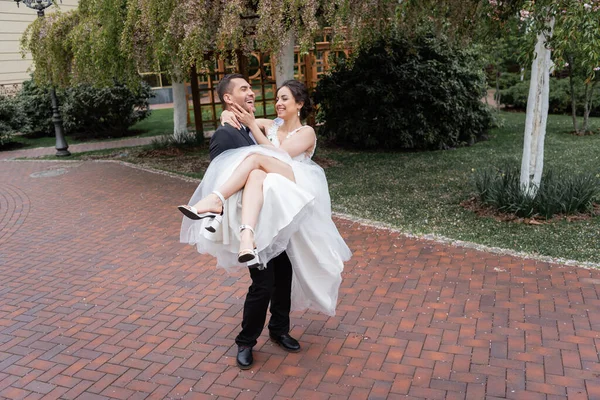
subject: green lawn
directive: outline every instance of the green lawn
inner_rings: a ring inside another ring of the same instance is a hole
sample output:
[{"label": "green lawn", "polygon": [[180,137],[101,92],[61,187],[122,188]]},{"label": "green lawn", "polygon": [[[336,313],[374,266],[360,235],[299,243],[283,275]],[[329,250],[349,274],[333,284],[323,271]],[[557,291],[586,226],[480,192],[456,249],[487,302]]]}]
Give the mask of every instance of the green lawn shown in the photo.
[{"label": "green lawn", "polygon": [[[509,222],[498,222],[491,218],[481,218],[461,207],[458,203],[472,196],[473,188],[472,183],[473,171],[510,161],[520,164],[525,115],[520,113],[502,113],[503,127],[492,130],[490,140],[465,148],[447,151],[412,153],[369,153],[320,149],[317,155],[331,158],[339,162],[339,166],[328,168],[327,173],[334,211],[387,223],[403,231],[418,234],[435,234],[450,238],[535,254],[600,263],[600,216],[586,221],[569,222],[564,221],[538,226]],[[550,115],[546,141],[545,166],[571,172],[590,171],[600,175],[600,135],[578,137],[567,134],[571,127],[569,116]],[[600,119],[594,119],[592,125],[597,132],[600,125]]]},{"label": "green lawn", "polygon": [[[172,133],[173,129],[173,110],[172,109],[162,109],[152,110],[151,115],[146,119],[137,123],[131,127],[131,135],[120,137],[110,137],[102,139],[76,139],[72,136],[66,135],[66,140],[69,145],[76,144],[103,141],[110,141],[136,137],[150,137]],[[13,136],[13,142],[20,144],[19,149],[43,147],[52,147],[56,144],[55,136],[34,138],[22,135]]]},{"label": "green lawn", "polygon": [[145,119],[132,126],[131,130],[140,131],[145,131],[138,136],[145,137],[155,136],[173,133],[173,108],[167,108],[165,109],[156,109],[151,111],[151,115]]}]

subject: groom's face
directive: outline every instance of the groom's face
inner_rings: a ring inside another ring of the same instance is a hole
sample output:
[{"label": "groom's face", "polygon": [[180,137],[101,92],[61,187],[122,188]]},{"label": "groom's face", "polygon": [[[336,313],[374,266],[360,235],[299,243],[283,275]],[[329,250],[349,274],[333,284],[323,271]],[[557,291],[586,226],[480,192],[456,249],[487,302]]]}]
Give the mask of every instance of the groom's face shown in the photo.
[{"label": "groom's face", "polygon": [[255,95],[249,83],[244,79],[236,78],[231,81],[231,88],[230,93],[227,94],[225,101],[229,104],[233,103],[237,104],[252,114],[255,110]]}]

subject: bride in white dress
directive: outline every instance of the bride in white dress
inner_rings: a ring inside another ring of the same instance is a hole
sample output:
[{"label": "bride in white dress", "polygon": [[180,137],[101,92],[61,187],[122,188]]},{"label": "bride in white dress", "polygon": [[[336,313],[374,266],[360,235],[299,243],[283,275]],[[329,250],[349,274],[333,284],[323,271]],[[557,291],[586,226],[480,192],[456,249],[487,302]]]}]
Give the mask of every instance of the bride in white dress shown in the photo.
[{"label": "bride in white dress", "polygon": [[249,127],[259,146],[248,146],[226,151],[212,161],[201,183],[187,205],[178,207],[188,218],[183,219],[180,236],[181,242],[196,245],[199,252],[216,256],[218,266],[231,270],[246,266],[263,268],[269,260],[285,250],[292,264],[292,310],[313,309],[334,316],[344,262],[351,258],[351,253],[331,219],[331,208],[327,182],[323,169],[311,160],[316,146],[316,136],[312,128],[301,124],[301,118],[305,118],[310,111],[310,99],[304,85],[297,81],[287,81],[278,89],[276,107],[278,118],[274,120],[257,119],[240,107],[234,107],[233,112],[239,121]]}]

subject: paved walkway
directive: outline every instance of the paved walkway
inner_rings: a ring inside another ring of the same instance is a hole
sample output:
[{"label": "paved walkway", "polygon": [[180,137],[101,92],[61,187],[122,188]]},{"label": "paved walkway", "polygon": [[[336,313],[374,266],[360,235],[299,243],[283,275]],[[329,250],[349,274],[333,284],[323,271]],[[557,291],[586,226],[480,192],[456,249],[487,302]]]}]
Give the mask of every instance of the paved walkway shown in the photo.
[{"label": "paved walkway", "polygon": [[236,346],[232,342],[239,329],[243,300],[250,280],[246,273],[230,276],[215,268],[213,259],[177,242],[181,216],[173,207],[189,197],[196,184],[110,162],[64,162],[0,161],[0,397],[11,399],[216,399],[600,399],[600,271],[544,263],[408,238],[392,231],[370,227],[340,219],[335,220],[355,255],[345,268],[336,318],[310,312],[292,314],[292,334],[302,343],[303,351],[290,355],[268,340],[266,329],[255,348],[255,366],[246,372],[235,367]]},{"label": "paved walkway", "polygon": [[[72,153],[84,152],[88,151],[114,148],[140,146],[143,145],[150,144],[155,137],[139,137],[135,138],[125,139],[120,140],[97,142],[69,145],[68,150]],[[25,158],[38,157],[56,154],[56,147],[41,147],[39,148],[9,151],[0,151],[0,160],[4,160],[20,158]]]}]

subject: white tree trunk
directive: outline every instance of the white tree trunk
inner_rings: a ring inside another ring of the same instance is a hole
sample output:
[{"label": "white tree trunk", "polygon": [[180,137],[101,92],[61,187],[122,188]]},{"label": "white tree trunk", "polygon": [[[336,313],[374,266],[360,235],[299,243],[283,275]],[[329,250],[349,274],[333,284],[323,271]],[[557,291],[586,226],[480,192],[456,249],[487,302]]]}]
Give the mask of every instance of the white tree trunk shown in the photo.
[{"label": "white tree trunk", "polygon": [[544,154],[544,146],[549,104],[549,82],[552,65],[550,50],[546,46],[548,40],[551,36],[554,23],[554,18],[548,25],[549,31],[538,34],[532,65],[530,84],[527,106],[523,153],[520,178],[521,187],[527,195],[532,197],[536,194],[540,184],[543,170]]},{"label": "white tree trunk", "polygon": [[187,123],[188,107],[186,93],[185,83],[175,77],[172,77],[173,102],[174,108],[173,107],[174,116],[173,114],[174,128],[174,137],[177,139],[185,139],[188,135]]},{"label": "white tree trunk", "polygon": [[276,59],[276,84],[278,88],[287,80],[294,79],[294,49],[295,43],[294,32],[290,30],[287,38],[285,38],[282,42],[281,48]]}]

